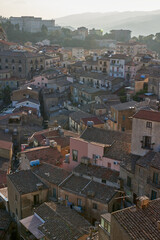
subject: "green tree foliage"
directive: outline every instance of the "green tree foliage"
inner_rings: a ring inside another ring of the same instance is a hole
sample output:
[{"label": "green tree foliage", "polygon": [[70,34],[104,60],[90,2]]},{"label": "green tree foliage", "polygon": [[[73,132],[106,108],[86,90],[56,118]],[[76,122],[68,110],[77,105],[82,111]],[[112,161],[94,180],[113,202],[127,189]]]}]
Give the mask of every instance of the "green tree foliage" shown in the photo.
[{"label": "green tree foliage", "polygon": [[6,86],[2,91],[2,97],[3,101],[6,105],[11,103],[11,90],[9,86]]}]

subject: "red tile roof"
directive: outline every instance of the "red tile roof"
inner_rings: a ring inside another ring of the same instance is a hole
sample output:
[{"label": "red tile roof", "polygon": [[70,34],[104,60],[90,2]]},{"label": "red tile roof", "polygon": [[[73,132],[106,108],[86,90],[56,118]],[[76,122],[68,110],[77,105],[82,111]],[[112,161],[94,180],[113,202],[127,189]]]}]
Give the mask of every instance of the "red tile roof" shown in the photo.
[{"label": "red tile roof", "polygon": [[58,143],[57,144],[58,146],[59,144],[62,148],[67,147],[70,145],[70,138],[68,137],[63,137],[59,136],[61,137],[52,137],[48,139],[53,140]]},{"label": "red tile roof", "polygon": [[[126,233],[127,235],[126,239],[137,240],[143,239],[150,240],[159,240],[160,238],[160,231],[158,230],[157,223],[160,219],[159,215],[160,209],[160,198],[155,200],[149,201],[149,203],[147,207],[143,209],[137,208],[139,207],[134,206],[117,211],[113,213],[112,214],[112,218],[114,218],[118,223],[119,224],[118,228],[119,230],[121,225],[121,231]],[[112,221],[111,219],[111,223],[112,225]]]},{"label": "red tile roof", "polygon": [[59,132],[60,131],[51,129],[47,129],[45,130],[44,130],[37,132],[34,133],[31,138],[34,137],[34,139],[36,139],[39,143],[40,145],[44,139],[49,138],[50,140],[50,138],[59,136]]},{"label": "red tile roof", "polygon": [[48,146],[44,146],[42,147],[38,147],[25,150],[24,152],[29,160],[30,161],[38,159],[42,162],[50,163],[50,164],[59,166],[62,165],[63,161],[64,160],[59,151],[55,148]]},{"label": "red tile roof", "polygon": [[14,45],[18,45],[16,43],[10,42],[4,40],[0,40],[0,43],[10,46]]},{"label": "red tile roof", "polygon": [[134,118],[147,120],[151,121],[160,122],[160,112],[153,111],[147,110],[140,110],[140,111],[136,113],[133,117]]},{"label": "red tile roof", "polygon": [[103,124],[104,122],[98,118],[96,117],[90,117],[86,118],[82,118],[81,121],[83,121],[83,122],[86,126],[88,121],[93,121],[94,122],[94,126],[95,125]]},{"label": "red tile roof", "polygon": [[10,150],[12,147],[13,143],[11,142],[0,140],[0,149],[5,149]]}]

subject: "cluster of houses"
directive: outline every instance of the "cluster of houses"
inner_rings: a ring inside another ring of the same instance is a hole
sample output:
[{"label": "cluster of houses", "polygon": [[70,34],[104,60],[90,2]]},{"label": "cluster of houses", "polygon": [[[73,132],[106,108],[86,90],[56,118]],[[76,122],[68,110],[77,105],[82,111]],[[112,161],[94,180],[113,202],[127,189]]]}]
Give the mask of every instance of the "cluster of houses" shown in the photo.
[{"label": "cluster of houses", "polygon": [[[0,40],[0,85],[11,87],[11,104],[1,111],[0,116],[0,239],[39,239],[44,240],[57,239],[61,240],[66,239],[93,240],[160,239],[160,219],[158,214],[160,201],[160,140],[159,84],[160,78],[160,65],[153,52],[149,52],[146,46],[132,41],[117,43],[115,52],[102,53],[99,48],[93,52],[76,49],[65,49],[58,46],[46,46],[45,53],[39,47],[38,51],[31,47],[26,47],[27,50],[11,49],[12,44],[4,40]],[[141,91],[140,102],[136,101],[132,97]],[[85,34],[85,28],[79,28],[75,34]],[[126,101],[122,102],[121,95],[124,90],[126,94]],[[147,85],[149,92],[143,92]],[[95,34],[95,28],[89,34]],[[116,37],[116,32],[112,32]]]}]

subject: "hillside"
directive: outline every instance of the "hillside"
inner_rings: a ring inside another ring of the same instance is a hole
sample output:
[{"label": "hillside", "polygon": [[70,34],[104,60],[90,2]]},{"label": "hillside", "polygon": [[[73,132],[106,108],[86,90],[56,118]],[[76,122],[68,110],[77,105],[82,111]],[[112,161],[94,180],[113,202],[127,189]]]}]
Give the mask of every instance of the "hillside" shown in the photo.
[{"label": "hillside", "polygon": [[65,17],[59,18],[56,19],[56,24],[63,26],[71,26],[75,28],[82,26],[88,27],[90,29],[94,27],[95,28],[99,28],[104,30],[104,32],[107,32],[112,29],[129,29],[133,31],[132,36],[145,35],[154,34],[158,32],[160,32],[160,28],[159,24],[160,20],[160,10],[156,11],[144,12],[143,11],[139,12],[120,12],[98,13],[87,13],[71,15]]}]

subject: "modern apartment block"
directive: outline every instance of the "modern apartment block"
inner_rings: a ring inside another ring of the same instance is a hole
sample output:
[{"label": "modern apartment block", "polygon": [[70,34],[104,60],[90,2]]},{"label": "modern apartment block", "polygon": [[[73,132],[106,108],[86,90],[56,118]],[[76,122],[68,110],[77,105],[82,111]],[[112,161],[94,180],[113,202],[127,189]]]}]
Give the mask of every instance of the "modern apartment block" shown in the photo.
[{"label": "modern apartment block", "polygon": [[51,19],[53,20],[42,20],[42,18],[36,18],[32,16],[24,16],[20,17],[10,17],[10,20],[11,24],[16,25],[18,24],[19,26],[19,28],[22,32],[22,30],[28,32],[40,32],[43,25],[47,27],[48,31],[52,31],[55,30],[55,20]]}]

